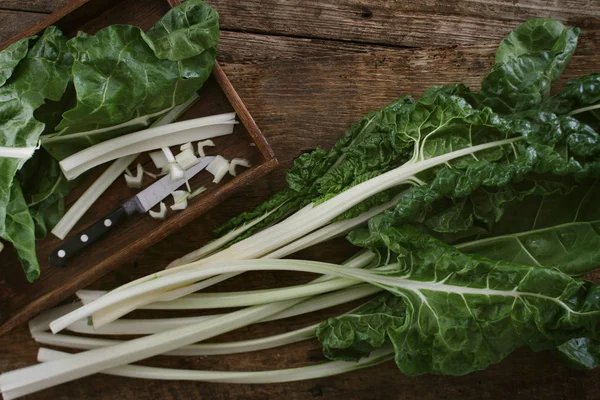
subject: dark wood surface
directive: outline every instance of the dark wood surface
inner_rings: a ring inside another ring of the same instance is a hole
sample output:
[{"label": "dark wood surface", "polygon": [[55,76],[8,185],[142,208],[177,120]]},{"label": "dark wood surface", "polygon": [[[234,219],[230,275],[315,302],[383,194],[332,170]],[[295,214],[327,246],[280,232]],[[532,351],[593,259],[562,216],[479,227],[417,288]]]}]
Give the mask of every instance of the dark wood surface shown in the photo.
[{"label": "dark wood surface", "polygon": [[[600,63],[600,2],[584,0],[526,0],[382,1],[334,0],[320,1],[254,0],[250,1],[210,0],[220,12],[223,31],[218,58],[237,91],[266,136],[284,167],[305,150],[331,146],[344,130],[366,112],[374,110],[404,93],[418,95],[432,85],[461,81],[475,87],[490,65],[498,41],[522,20],[536,16],[552,16],[583,29],[578,52],[568,69],[568,77],[598,71]],[[600,371],[577,371],[566,368],[549,354],[520,349],[503,362],[484,371],[460,377],[419,376],[405,378],[391,362],[370,369],[325,379],[277,385],[231,385],[179,382],[155,382],[103,376],[94,376],[33,395],[37,399],[281,399],[507,399],[600,399]],[[223,203],[217,208],[146,251],[143,255],[94,283],[94,288],[109,288],[163,267],[169,261],[199,246],[209,239],[211,229],[228,218],[259,203],[284,184],[283,167]],[[158,357],[147,364],[199,369],[252,370],[291,367],[322,361],[317,341],[308,341],[263,352],[223,357],[168,358]],[[0,0],[2,22],[15,21],[0,24],[0,41],[37,22],[57,4],[66,4],[69,0]],[[38,347],[30,338],[26,327],[20,327],[0,337],[0,370],[4,371],[32,364]],[[280,273],[244,274],[220,286],[221,290],[275,286],[302,281],[305,277]],[[262,324],[225,335],[223,341],[291,330],[336,312],[328,309],[320,313],[283,322]],[[339,261],[352,251],[341,239],[335,243],[304,251],[301,256]]]}]

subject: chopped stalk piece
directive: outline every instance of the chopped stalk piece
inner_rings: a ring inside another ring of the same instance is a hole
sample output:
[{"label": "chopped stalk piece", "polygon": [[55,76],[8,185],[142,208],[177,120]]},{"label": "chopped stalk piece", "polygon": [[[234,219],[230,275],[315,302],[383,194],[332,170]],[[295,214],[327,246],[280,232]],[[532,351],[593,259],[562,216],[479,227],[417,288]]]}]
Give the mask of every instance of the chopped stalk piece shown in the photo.
[{"label": "chopped stalk piece", "polygon": [[190,193],[185,191],[179,190],[172,192],[172,195],[174,199],[174,203],[170,208],[175,211],[176,210],[183,210],[188,207],[187,206],[187,200],[190,194]]},{"label": "chopped stalk piece", "polygon": [[190,193],[189,198],[190,200],[195,197],[207,190],[207,188],[203,186],[201,187],[200,187]]},{"label": "chopped stalk piece", "polygon": [[134,176],[128,175],[127,172],[124,176],[126,183],[129,188],[136,188],[138,189],[142,187],[144,170],[141,164],[139,163],[138,162],[137,167],[136,175]]},{"label": "chopped stalk piece", "polygon": [[161,169],[168,165],[170,163],[169,162],[163,151],[153,151],[155,152],[150,152],[149,155],[157,169]]},{"label": "chopped stalk piece", "polygon": [[180,151],[182,151],[182,152],[188,149],[192,151],[193,154],[193,146],[191,142],[187,142],[187,143],[181,145],[180,147]]},{"label": "chopped stalk piece", "polygon": [[0,251],[1,253],[4,248],[4,245],[1,241],[0,244]]},{"label": "chopped stalk piece", "polygon": [[176,161],[182,169],[186,170],[198,163],[198,159],[194,154],[192,149],[189,148],[182,151],[175,157]]},{"label": "chopped stalk piece", "polygon": [[215,146],[214,142],[213,141],[209,139],[210,140],[206,140],[198,142],[197,147],[198,145],[198,153],[200,157],[205,157],[204,147],[211,147]]},{"label": "chopped stalk piece", "polygon": [[214,176],[213,183],[218,184],[222,179],[229,171],[229,163],[226,159],[219,155],[217,155],[213,161],[205,169]]},{"label": "chopped stalk piece", "polygon": [[176,162],[175,156],[174,155],[170,149],[169,147],[164,147],[160,149],[163,153],[168,163],[172,163]]},{"label": "chopped stalk piece", "polygon": [[160,220],[164,220],[166,216],[167,208],[164,202],[160,202],[160,209],[157,213],[157,211],[149,210],[149,214],[152,218]]},{"label": "chopped stalk piece", "polygon": [[175,162],[168,164],[168,170],[171,177],[171,180],[176,181],[184,178],[185,172],[183,168],[181,168],[181,166]]},{"label": "chopped stalk piece", "polygon": [[229,172],[232,176],[236,176],[237,174],[235,170],[235,167],[239,165],[247,168],[251,167],[251,165],[248,160],[240,158],[233,158],[235,159],[231,160],[229,168]]}]

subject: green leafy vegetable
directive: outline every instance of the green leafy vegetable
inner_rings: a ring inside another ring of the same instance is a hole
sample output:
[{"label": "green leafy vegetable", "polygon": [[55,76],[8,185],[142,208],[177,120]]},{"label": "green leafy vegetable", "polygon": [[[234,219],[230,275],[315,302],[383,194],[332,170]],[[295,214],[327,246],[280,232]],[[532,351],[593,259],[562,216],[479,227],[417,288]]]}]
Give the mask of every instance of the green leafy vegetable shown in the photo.
[{"label": "green leafy vegetable", "polygon": [[508,35],[501,43],[496,54],[496,60],[491,72],[483,79],[481,91],[478,98],[483,104],[492,108],[497,112],[504,113],[527,110],[538,107],[543,100],[548,97],[552,83],[559,77],[569,62],[576,48],[579,29],[575,28],[566,28],[558,21],[550,19],[533,19],[521,25]]},{"label": "green leafy vegetable", "polygon": [[[77,182],[65,180],[57,161],[89,146],[144,127],[192,97],[208,78],[213,68],[219,35],[218,14],[213,8],[199,0],[188,0],[183,5],[173,8],[146,33],[136,26],[112,25],[91,36],[81,32],[69,41],[56,27],[49,27],[40,38],[32,37],[18,41],[0,53],[0,200],[0,237],[14,243],[30,280],[37,277],[34,238],[42,239],[64,213],[64,197]],[[8,222],[9,212],[19,212],[19,217]],[[28,227],[18,233],[16,220]],[[23,199],[29,210],[29,218],[24,217]],[[17,173],[20,187],[12,183]],[[37,150],[40,140],[44,150]]]},{"label": "green leafy vegetable", "polygon": [[[334,359],[338,346],[341,350],[340,359],[347,359],[350,353],[360,357],[360,344],[353,344],[367,333],[375,343],[380,343],[382,330],[395,348],[397,366],[407,375],[430,373],[460,375],[481,369],[500,361],[518,347],[528,346],[537,351],[553,348],[572,338],[587,334],[592,338],[597,338],[597,329],[600,318],[599,287],[551,269],[505,262],[463,253],[455,248],[405,225],[388,228],[379,234],[386,247],[398,255],[398,269],[391,272],[381,272],[372,282],[402,298],[406,306],[403,322],[398,321],[398,307],[394,308],[386,323],[379,322],[373,333],[364,330],[376,326],[366,323],[348,321],[346,316],[326,322],[329,328],[319,330],[321,342],[330,345],[324,351]],[[332,340],[329,336],[342,324],[349,324],[345,329],[359,329],[353,335],[345,335],[346,340]],[[382,319],[391,312],[381,306],[365,313],[369,318],[378,313]]]},{"label": "green leafy vegetable", "polygon": [[[49,27],[35,43],[14,69],[12,76],[0,89],[0,127],[3,134],[0,138],[0,146],[7,148],[24,147],[35,147],[45,125],[34,118],[34,111],[48,99],[56,101],[60,100],[70,79],[70,67],[73,60],[67,50],[66,39],[57,28]],[[29,214],[19,185],[13,182],[14,176],[24,160],[18,158],[0,157],[0,237],[14,243],[28,279],[33,280],[39,275],[39,268],[35,255],[35,238],[32,220]]]},{"label": "green leafy vegetable", "polygon": [[116,136],[146,127],[153,121],[178,105],[185,102],[199,89],[209,76],[213,67],[219,34],[217,13],[213,8],[198,0],[191,0],[171,10],[146,33],[136,26],[114,25],[103,29],[92,36],[82,33],[67,42],[74,59],[72,71],[77,97],[77,105],[63,114],[63,118],[56,128],[58,132],[43,139],[42,144],[54,157],[60,160],[78,151]]}]

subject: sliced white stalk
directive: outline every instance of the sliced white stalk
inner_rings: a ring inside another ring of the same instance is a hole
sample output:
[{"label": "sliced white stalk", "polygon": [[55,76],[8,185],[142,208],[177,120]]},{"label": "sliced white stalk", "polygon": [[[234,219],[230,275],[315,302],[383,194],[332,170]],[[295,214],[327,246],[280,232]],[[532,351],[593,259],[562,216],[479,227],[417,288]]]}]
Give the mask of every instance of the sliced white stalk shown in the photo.
[{"label": "sliced white stalk", "polygon": [[236,176],[237,174],[235,168],[237,165],[242,166],[246,168],[250,168],[251,166],[250,162],[248,160],[240,158],[235,158],[231,160],[229,167],[229,172],[232,176]]},{"label": "sliced white stalk", "polygon": [[176,157],[176,161],[180,166],[182,168],[185,170],[189,169],[189,168],[198,163],[199,159],[194,155],[193,150],[188,148],[180,152]]},{"label": "sliced white stalk", "polygon": [[261,320],[271,315],[281,311],[295,304],[297,300],[246,308],[211,320],[135,339],[109,347],[91,350],[80,353],[63,360],[57,360],[12,371],[0,375],[0,389],[5,400],[17,398],[53,386],[87,376],[115,367],[144,359],[211,338]]},{"label": "sliced white stalk", "polygon": [[228,113],[215,116],[177,122],[169,125],[150,128],[130,134],[117,137],[87,148],[60,161],[61,168],[68,179],[73,179],[91,168],[114,159],[133,154],[181,144],[189,141],[226,135],[233,133],[234,119],[235,113]]},{"label": "sliced white stalk", "polygon": [[[98,328],[94,328],[87,320],[80,320],[68,326],[67,330],[77,333],[99,335],[141,335],[157,333],[222,316],[224,314],[214,314],[205,316],[191,317],[142,319],[120,319]],[[342,290],[311,297],[281,312],[264,319],[263,321],[271,321],[294,317],[358,300],[382,291],[382,289],[368,284],[361,284]],[[51,321],[74,310],[77,307],[70,307],[66,309],[59,307],[55,309],[49,310],[30,322],[30,333],[41,332],[48,330]],[[154,303],[141,308],[150,309],[167,309],[171,310],[198,309],[203,307],[201,300],[194,297],[196,295],[190,295],[172,302]],[[85,305],[98,298],[107,292],[97,291],[90,291],[94,294],[81,297]]]},{"label": "sliced white stalk", "polygon": [[210,173],[214,176],[213,183],[218,184],[222,179],[229,171],[229,163],[226,159],[219,155],[217,155],[213,161],[206,167],[206,171]]},{"label": "sliced white stalk", "polygon": [[126,174],[124,176],[126,183],[126,185],[130,188],[136,188],[138,189],[142,187],[143,183],[143,179],[144,171],[143,166],[139,163],[138,162],[136,169],[136,174],[137,175],[133,176]]},{"label": "sliced white stalk", "polygon": [[157,333],[201,322],[205,322],[211,319],[224,315],[225,314],[210,315],[194,317],[154,319],[123,319],[114,321],[110,324],[103,326],[99,328],[95,328],[89,324],[87,320],[81,320],[71,325],[67,328],[69,331],[83,334],[96,335],[144,335]]},{"label": "sliced white stalk", "polygon": [[206,155],[204,151],[204,147],[214,147],[215,145],[213,141],[209,139],[210,140],[206,140],[198,142],[197,146],[198,150],[198,153],[200,157],[205,157]]},{"label": "sliced white stalk", "polygon": [[0,242],[0,251],[1,253],[4,248],[4,243]]},{"label": "sliced white stalk", "polygon": [[207,188],[203,186],[191,191],[189,198],[190,200],[199,195],[207,190]]},{"label": "sliced white stalk", "polygon": [[184,170],[178,163],[174,162],[168,165],[168,169],[171,179],[171,180],[176,181],[183,179],[185,175],[185,171]]},{"label": "sliced white stalk", "polygon": [[[286,318],[297,315],[295,310],[304,313],[309,307],[311,311],[322,309],[316,307],[328,308],[337,305],[342,304],[344,298],[350,301],[367,296],[380,290],[380,289],[369,286],[365,287],[362,285],[353,285],[347,289],[316,296],[306,300],[297,306],[291,308],[284,313],[291,313],[279,318]],[[141,309],[165,310],[189,310],[206,309],[203,294],[191,294],[174,300],[157,302],[142,306]],[[82,290],[77,292],[77,295],[84,305],[88,304],[98,299],[108,292],[102,291],[90,291]],[[117,322],[130,325],[132,330],[136,320],[117,320],[94,330],[90,325],[90,330],[82,333],[98,332],[103,328],[108,327]],[[62,314],[56,315],[55,319],[67,314]],[[77,322],[68,327],[69,331],[73,327]],[[152,320],[139,320],[142,321],[154,321]]]},{"label": "sliced white stalk", "polygon": [[[102,174],[84,193],[70,208],[55,226],[52,231],[53,234],[63,240],[79,220],[108,188],[140,154],[136,153],[118,159],[111,164]],[[194,95],[186,102],[174,108],[153,124],[153,127],[163,126],[171,123],[177,119],[180,115],[200,98],[195,92]]]},{"label": "sliced white stalk", "polygon": [[171,180],[175,181],[179,180],[183,178],[185,172],[183,168],[178,164],[174,155],[169,147],[164,147],[160,149],[168,162],[168,164],[162,168],[167,169],[171,177]]},{"label": "sliced white stalk", "polygon": [[190,151],[191,149],[192,153],[194,152],[194,148],[191,142],[189,142],[182,144],[180,147],[180,151],[182,152],[189,149]]},{"label": "sliced white stalk", "polygon": [[[239,371],[210,371],[175,369],[151,367],[134,365],[127,365],[113,368],[103,371],[102,373],[119,376],[157,380],[181,380],[211,382],[222,383],[253,384],[280,383],[313,379],[341,374],[377,365],[392,359],[395,353],[389,346],[372,352],[370,356],[363,358],[357,362],[345,361],[332,361],[310,366],[276,370],[243,372]],[[38,355],[38,362],[51,362],[72,357],[72,354],[44,348],[40,348]]]},{"label": "sliced white stalk", "polygon": [[21,147],[4,147],[0,146],[0,158],[12,158],[25,160],[25,161],[32,157],[35,151],[38,147],[37,146]]},{"label": "sliced white stalk", "polygon": [[186,255],[171,262],[166,268],[168,269],[194,261],[196,261],[218,250],[231,241],[256,225],[261,222],[281,207],[281,205],[267,212],[261,216],[245,224],[210,242],[204,246]]},{"label": "sliced white stalk", "polygon": [[356,285],[361,282],[351,279],[342,279],[338,278],[323,282],[314,283],[271,289],[248,291],[217,293],[199,293],[194,296],[194,300],[200,300],[198,303],[202,309],[211,309],[241,307],[256,305],[315,295],[335,291]]},{"label": "sliced white stalk", "polygon": [[[256,351],[272,348],[294,343],[315,337],[315,330],[318,324],[315,324],[310,326],[282,334],[265,337],[256,339],[233,342],[192,344],[166,353],[163,355],[174,356],[197,356],[216,355],[233,354]],[[84,350],[88,350],[116,345],[125,342],[122,340],[90,338],[78,336],[58,334],[53,334],[45,332],[36,332],[32,336],[35,341],[41,344]]]},{"label": "sliced white stalk", "polygon": [[119,159],[113,162],[92,184],[77,200],[69,209],[51,231],[54,235],[63,240],[82,217],[97,200],[138,156],[138,154],[134,154]]},{"label": "sliced white stalk", "polygon": [[149,210],[149,215],[154,219],[163,220],[166,218],[167,208],[164,202],[160,202],[159,208],[160,207],[159,211],[157,211]]},{"label": "sliced white stalk", "polygon": [[[111,318],[103,318],[102,323],[98,323],[96,319],[101,317],[97,313],[93,320],[95,327],[99,327],[105,324],[113,321],[123,314],[118,316],[110,315],[115,310],[109,307],[120,303],[121,307],[125,301],[125,307],[129,312],[141,305],[149,304],[147,297],[153,295],[156,288],[165,288],[168,293],[168,288],[177,286],[183,280],[191,276],[189,283],[203,280],[203,278],[195,278],[195,275],[202,274],[202,271],[186,271],[176,276],[168,276],[161,279],[156,279],[146,282],[138,287],[134,287],[129,290],[115,291],[110,292],[91,303],[85,305],[72,312],[57,319],[50,324],[51,331],[56,333],[64,329],[70,325],[80,320],[84,319],[102,310],[109,314]],[[371,263],[375,256],[372,252],[364,252],[349,260],[344,264],[345,268],[361,268]],[[330,277],[318,278],[322,280],[330,279]],[[214,278],[218,278],[219,272],[216,272]]]},{"label": "sliced white stalk", "polygon": [[168,147],[162,147],[161,150],[168,164],[171,164],[176,162],[175,157],[170,148]]},{"label": "sliced white stalk", "polygon": [[188,202],[187,200],[190,194],[189,192],[180,190],[175,191],[170,194],[172,195],[174,200],[174,204],[170,207],[172,211],[173,210],[183,210],[187,208]]},{"label": "sliced white stalk", "polygon": [[75,302],[50,309],[45,311],[41,313],[37,316],[31,319],[28,324],[30,332],[31,333],[44,331],[49,329],[49,324],[57,318],[67,314],[80,307],[82,303],[80,302]]},{"label": "sliced white stalk", "polygon": [[[226,273],[200,280],[192,284],[184,285],[174,289],[161,290],[153,288],[132,295],[129,299],[105,306],[93,313],[92,317],[94,326],[99,327],[109,323],[135,310],[153,302],[170,302],[195,292],[217,284],[243,272],[243,271],[228,274]],[[370,252],[366,252],[348,261],[345,265],[351,267],[363,267],[373,260],[374,255]],[[328,280],[334,278],[332,277],[322,277],[317,281]],[[100,299],[105,301],[107,299]]]},{"label": "sliced white stalk", "polygon": [[394,207],[397,202],[407,191],[404,191],[397,195],[391,200],[378,206],[376,206],[358,216],[353,218],[332,223],[305,236],[267,255],[265,258],[276,259],[282,258],[293,253],[346,233],[356,227],[361,225],[374,216],[379,214],[390,208]]},{"label": "sliced white stalk", "polygon": [[164,152],[162,151],[153,151],[155,152],[150,152],[149,155],[152,161],[157,169],[162,169],[167,166],[169,162]]}]

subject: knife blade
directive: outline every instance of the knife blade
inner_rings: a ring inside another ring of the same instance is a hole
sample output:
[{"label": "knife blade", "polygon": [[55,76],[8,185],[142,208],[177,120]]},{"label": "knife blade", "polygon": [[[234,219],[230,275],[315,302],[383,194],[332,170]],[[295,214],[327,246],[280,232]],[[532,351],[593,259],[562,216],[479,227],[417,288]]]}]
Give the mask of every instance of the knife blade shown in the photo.
[{"label": "knife blade", "polygon": [[198,163],[184,171],[184,178],[174,182],[168,174],[139,193],[122,205],[130,215],[136,212],[145,213],[151,209],[174,191],[182,186],[189,180],[214,160],[215,156],[202,157]]},{"label": "knife blade", "polygon": [[52,265],[62,267],[66,266],[69,259],[100,239],[120,225],[131,215],[135,213],[144,213],[148,211],[172,193],[205,168],[213,161],[215,157],[211,156],[200,158],[199,162],[186,170],[182,179],[173,181],[169,175],[163,177],[124,203],[119,208],[76,235],[67,239],[55,250],[49,255],[48,262]]}]

